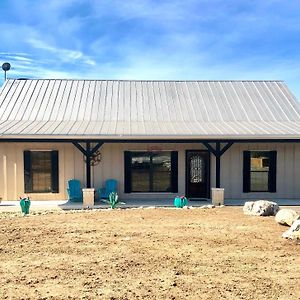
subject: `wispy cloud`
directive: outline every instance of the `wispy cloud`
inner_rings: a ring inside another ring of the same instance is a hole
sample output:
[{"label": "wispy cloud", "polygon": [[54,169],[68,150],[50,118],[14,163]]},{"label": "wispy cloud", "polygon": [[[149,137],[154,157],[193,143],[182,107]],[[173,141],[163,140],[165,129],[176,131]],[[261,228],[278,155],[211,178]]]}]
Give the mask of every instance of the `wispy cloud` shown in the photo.
[{"label": "wispy cloud", "polygon": [[96,62],[88,56],[83,54],[81,51],[71,50],[52,46],[48,44],[41,40],[33,39],[29,39],[28,42],[33,48],[44,50],[51,53],[55,55],[57,60],[61,60],[63,62],[69,62],[73,63],[75,62],[79,62],[93,66],[96,65]]}]

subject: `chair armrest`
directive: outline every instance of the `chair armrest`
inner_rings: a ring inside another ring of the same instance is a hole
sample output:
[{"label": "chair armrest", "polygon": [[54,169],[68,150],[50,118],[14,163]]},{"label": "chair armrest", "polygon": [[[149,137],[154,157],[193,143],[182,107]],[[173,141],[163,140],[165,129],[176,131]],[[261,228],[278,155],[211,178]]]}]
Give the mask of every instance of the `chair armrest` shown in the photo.
[{"label": "chair armrest", "polygon": [[107,197],[106,193],[107,195],[106,190],[106,188],[99,188],[98,192],[100,200],[102,198],[106,198]]}]

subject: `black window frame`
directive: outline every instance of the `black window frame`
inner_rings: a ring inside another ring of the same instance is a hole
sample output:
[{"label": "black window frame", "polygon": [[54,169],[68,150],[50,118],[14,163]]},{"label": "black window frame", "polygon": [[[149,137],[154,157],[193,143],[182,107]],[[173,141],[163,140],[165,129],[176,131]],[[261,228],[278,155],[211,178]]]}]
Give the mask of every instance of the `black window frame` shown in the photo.
[{"label": "black window frame", "polygon": [[[59,193],[59,152],[56,150],[26,150],[23,152],[24,162],[24,189],[25,193]],[[33,184],[32,177],[33,179],[32,160],[32,153],[34,153],[35,152],[45,152],[49,153],[50,151],[51,163],[51,190],[49,191],[37,190],[33,190]]]},{"label": "black window frame", "polygon": [[[243,192],[246,193],[276,193],[277,175],[277,151],[263,150],[251,150],[249,151],[244,151],[243,154]],[[251,170],[251,153],[253,153],[254,152],[264,152],[269,158],[269,170],[267,171],[257,171]],[[268,189],[266,190],[251,190],[251,173],[253,173],[254,172],[267,172],[268,174]]]},{"label": "black window frame", "polygon": [[[163,150],[161,151],[125,151],[124,154],[124,192],[127,193],[178,193],[178,151]],[[171,191],[153,191],[153,170],[150,164],[149,185],[149,191],[136,191],[132,190],[132,158],[134,154],[149,154],[151,162],[151,158],[158,153],[162,153],[165,152],[170,152],[171,156],[171,183],[170,181]],[[151,187],[151,179],[152,181],[152,190]]]}]

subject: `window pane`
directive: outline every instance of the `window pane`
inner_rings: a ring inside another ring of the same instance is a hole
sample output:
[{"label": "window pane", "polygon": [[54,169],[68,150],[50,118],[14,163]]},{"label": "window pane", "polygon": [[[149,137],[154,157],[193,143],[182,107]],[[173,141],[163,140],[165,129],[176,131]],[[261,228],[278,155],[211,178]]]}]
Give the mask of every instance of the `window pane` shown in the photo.
[{"label": "window pane", "polygon": [[171,153],[169,152],[162,152],[160,153],[152,154],[152,160],[153,182],[153,191],[156,192],[171,192],[172,188],[171,187]]},{"label": "window pane", "polygon": [[132,191],[135,192],[149,192],[150,190],[150,158],[149,154],[145,152],[146,153],[133,153],[132,156],[131,176],[132,182]]},{"label": "window pane", "polygon": [[51,152],[49,151],[34,151],[32,152],[31,153],[31,160],[32,166],[31,164],[32,176],[32,188],[33,192],[51,192]]},{"label": "window pane", "polygon": [[269,151],[251,151],[251,171],[269,171]]},{"label": "window pane", "polygon": [[251,186],[250,184],[251,191],[255,192],[256,191],[269,191],[268,182],[269,173],[267,172],[251,172]]}]

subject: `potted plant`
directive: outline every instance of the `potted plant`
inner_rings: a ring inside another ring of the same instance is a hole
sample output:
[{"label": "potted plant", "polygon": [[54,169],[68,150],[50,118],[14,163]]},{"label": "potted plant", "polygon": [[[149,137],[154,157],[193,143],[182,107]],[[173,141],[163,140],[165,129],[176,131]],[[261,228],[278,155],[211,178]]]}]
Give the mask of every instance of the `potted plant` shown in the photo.
[{"label": "potted plant", "polygon": [[27,215],[29,214],[29,210],[31,203],[30,198],[26,195],[22,196],[24,197],[20,197],[20,205],[23,216]]}]

